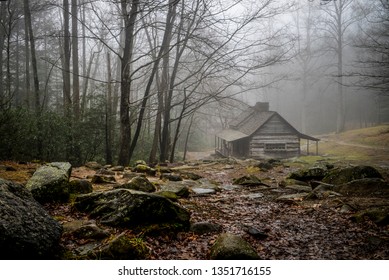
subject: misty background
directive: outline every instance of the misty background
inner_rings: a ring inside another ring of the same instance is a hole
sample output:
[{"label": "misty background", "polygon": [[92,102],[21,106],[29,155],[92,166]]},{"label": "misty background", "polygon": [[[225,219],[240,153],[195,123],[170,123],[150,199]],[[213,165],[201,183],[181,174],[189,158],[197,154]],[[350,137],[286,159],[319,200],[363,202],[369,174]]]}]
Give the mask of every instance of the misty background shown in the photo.
[{"label": "misty background", "polygon": [[91,160],[126,165],[136,159],[144,159],[150,162],[184,160],[188,151],[211,150],[214,146],[214,135],[228,126],[229,121],[257,102],[269,102],[271,110],[276,111],[301,132],[312,135],[339,133],[348,129],[366,127],[389,122],[388,66],[389,4],[388,0],[301,0],[297,1],[275,0],[231,0],[227,1],[197,0],[138,0],[116,1],[72,0],[54,1],[17,0],[0,2],[0,134],[0,159],[31,160],[66,160],[78,165]]}]

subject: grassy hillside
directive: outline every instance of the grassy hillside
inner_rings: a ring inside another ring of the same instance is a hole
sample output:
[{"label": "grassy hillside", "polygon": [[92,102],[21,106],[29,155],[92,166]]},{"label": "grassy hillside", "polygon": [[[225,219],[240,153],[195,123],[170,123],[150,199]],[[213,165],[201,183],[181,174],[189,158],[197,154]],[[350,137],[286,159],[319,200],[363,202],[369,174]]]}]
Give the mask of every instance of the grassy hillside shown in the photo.
[{"label": "grassy hillside", "polygon": [[[383,125],[372,127],[347,131],[343,133],[337,134],[321,135],[317,137],[321,139],[319,143],[319,155],[331,161],[336,161],[340,160],[353,161],[356,163],[367,164],[367,163],[381,165],[389,165],[389,124]],[[313,160],[313,157],[304,157],[301,159],[309,160]],[[313,146],[310,150],[314,151]]]}]

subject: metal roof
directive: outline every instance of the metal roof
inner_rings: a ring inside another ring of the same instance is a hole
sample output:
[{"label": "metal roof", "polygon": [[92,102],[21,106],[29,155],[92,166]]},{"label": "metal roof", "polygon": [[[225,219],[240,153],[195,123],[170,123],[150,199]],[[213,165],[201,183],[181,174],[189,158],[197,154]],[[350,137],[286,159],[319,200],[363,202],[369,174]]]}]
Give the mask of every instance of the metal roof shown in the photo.
[{"label": "metal roof", "polygon": [[255,132],[274,116],[278,116],[285,124],[289,126],[291,130],[300,138],[315,141],[319,141],[320,139],[301,133],[295,129],[292,125],[276,112],[272,111],[259,111],[252,107],[245,111],[240,114],[237,118],[230,122],[230,128],[224,130],[217,134],[216,136],[229,142],[235,141],[244,138],[251,136]]},{"label": "metal roof", "polygon": [[234,141],[250,136],[237,130],[229,129],[225,129],[216,135],[216,136],[229,142],[230,142]]}]

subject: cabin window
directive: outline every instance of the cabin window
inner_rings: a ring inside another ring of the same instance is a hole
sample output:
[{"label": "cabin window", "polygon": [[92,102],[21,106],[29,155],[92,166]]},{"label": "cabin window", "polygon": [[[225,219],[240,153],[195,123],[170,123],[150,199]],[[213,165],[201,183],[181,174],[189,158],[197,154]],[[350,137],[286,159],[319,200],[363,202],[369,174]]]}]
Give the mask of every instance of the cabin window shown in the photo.
[{"label": "cabin window", "polygon": [[286,144],[284,143],[269,143],[265,144],[265,150],[268,151],[285,151],[286,149]]}]

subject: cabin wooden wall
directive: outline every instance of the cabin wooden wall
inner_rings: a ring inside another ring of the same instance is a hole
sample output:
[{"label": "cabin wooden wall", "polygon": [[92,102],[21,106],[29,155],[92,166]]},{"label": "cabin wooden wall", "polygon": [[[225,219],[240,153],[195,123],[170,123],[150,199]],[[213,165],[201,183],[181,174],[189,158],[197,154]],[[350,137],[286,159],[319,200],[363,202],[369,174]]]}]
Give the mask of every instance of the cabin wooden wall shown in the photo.
[{"label": "cabin wooden wall", "polygon": [[265,124],[258,130],[254,133],[250,139],[249,146],[249,156],[253,158],[285,158],[297,156],[300,154],[300,140],[291,126],[278,116],[274,116]]}]

